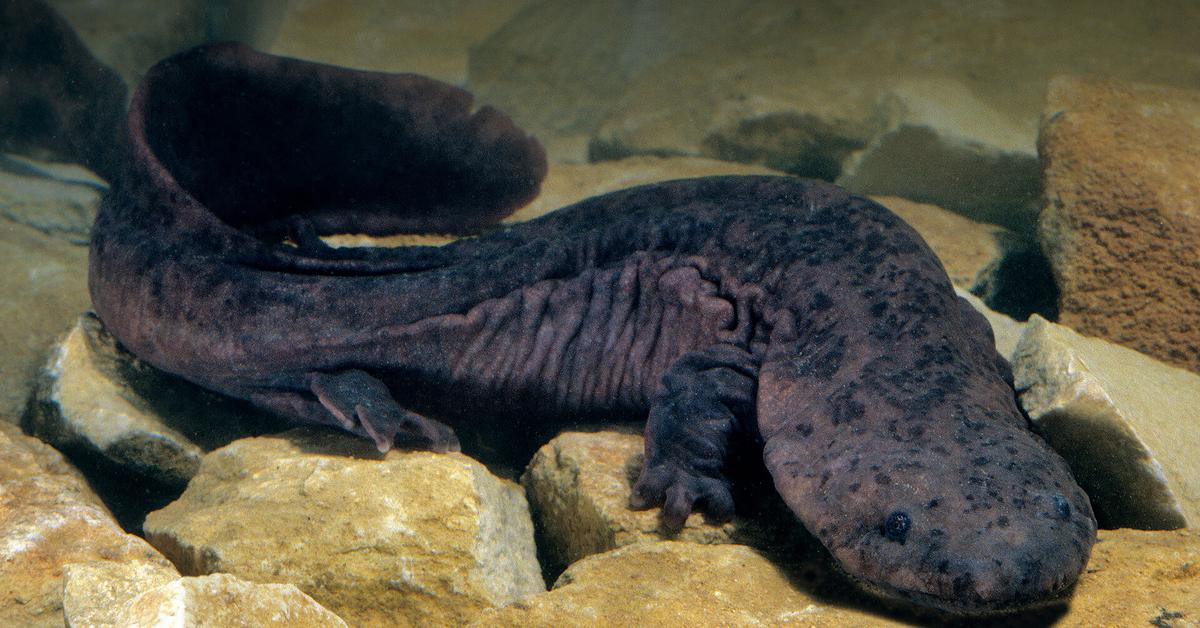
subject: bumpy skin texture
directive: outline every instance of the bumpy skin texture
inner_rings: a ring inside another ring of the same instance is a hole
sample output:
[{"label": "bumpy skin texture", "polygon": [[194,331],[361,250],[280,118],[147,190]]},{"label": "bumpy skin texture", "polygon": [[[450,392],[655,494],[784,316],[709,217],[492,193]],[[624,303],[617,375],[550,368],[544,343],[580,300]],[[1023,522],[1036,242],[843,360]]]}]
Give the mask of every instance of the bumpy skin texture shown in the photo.
[{"label": "bumpy skin texture", "polygon": [[733,512],[725,465],[731,436],[741,433],[763,439],[765,463],[786,503],[852,576],[874,591],[946,610],[973,614],[1040,603],[1067,590],[1084,566],[1096,533],[1091,508],[1061,459],[1033,434],[1015,403],[1007,364],[996,354],[987,322],[955,295],[939,262],[915,232],[885,208],[826,183],[779,177],[714,177],[650,185],[592,198],[540,219],[441,247],[337,250],[324,246],[315,234],[341,230],[381,231],[412,226],[485,223],[532,197],[546,168],[541,148],[501,114],[487,109],[471,114],[466,93],[419,77],[366,74],[271,57],[236,46],[216,46],[170,58],[151,72],[132,103],[130,169],[103,205],[94,233],[90,280],[95,310],[127,348],[158,367],[301,421],[339,426],[374,440],[383,451],[395,443],[440,450],[458,447],[452,429],[413,410],[484,400],[518,416],[647,415],[645,468],[635,487],[634,507],[662,505],[664,526],[677,529],[694,508],[723,519]]}]

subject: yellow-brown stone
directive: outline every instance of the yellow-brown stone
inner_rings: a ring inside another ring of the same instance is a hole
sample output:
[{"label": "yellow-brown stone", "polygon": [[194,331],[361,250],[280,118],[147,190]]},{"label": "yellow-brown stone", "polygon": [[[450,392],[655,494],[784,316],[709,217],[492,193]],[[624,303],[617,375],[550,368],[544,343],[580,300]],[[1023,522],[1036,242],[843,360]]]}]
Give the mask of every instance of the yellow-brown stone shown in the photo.
[{"label": "yellow-brown stone", "polygon": [[[540,449],[533,458],[521,479],[538,523],[552,566],[565,566],[588,556],[631,544],[657,541],[664,538],[659,526],[659,508],[637,511],[629,509],[630,494],[643,460],[643,437],[639,434],[614,431],[562,433]],[[732,543],[736,530],[736,523],[708,524],[700,513],[692,513],[677,539],[699,543]]]},{"label": "yellow-brown stone", "polygon": [[1200,372],[1200,189],[1200,91],[1061,76],[1050,83],[1039,145],[1043,163],[1046,202],[1041,221],[1041,238],[1060,288],[1060,322],[1084,334],[1106,338],[1175,365]]},{"label": "yellow-brown stone", "polygon": [[505,604],[545,588],[535,556],[532,525],[523,493],[517,485],[492,476],[481,464],[460,454],[392,451],[381,457],[369,441],[333,431],[299,429],[268,437],[243,439],[208,454],[181,499],[147,516],[144,528],[149,540],[169,556],[186,576],[225,572],[260,583],[292,583],[347,621],[358,625],[405,624],[455,624],[469,620],[484,608]]},{"label": "yellow-brown stone", "polygon": [[[804,568],[786,567],[745,546],[662,542],[632,545],[581,560],[565,572],[552,590],[503,609],[486,611],[473,626],[553,627],[616,626],[902,626],[950,621],[951,625],[963,624],[960,619],[887,607],[826,577],[806,578]],[[1091,561],[1070,599],[1040,608],[995,618],[988,625],[1084,627],[1152,625],[1185,628],[1200,623],[1200,530],[1153,532],[1126,530],[1101,530]],[[807,569],[820,571],[821,565],[816,563]]]},{"label": "yellow-brown stone", "polygon": [[709,545],[664,541],[632,545],[587,558],[571,566],[559,579],[553,590],[503,609],[485,612],[473,625],[481,627],[670,626],[770,626],[777,625],[838,626],[900,626],[906,624],[871,613],[841,606],[808,588],[796,586],[790,575],[757,551],[742,545]]},{"label": "yellow-brown stone", "polygon": [[236,626],[304,628],[345,628],[347,623],[291,584],[255,584],[228,574],[214,574],[209,576],[181,578],[144,592],[132,600],[119,612],[114,625],[147,628],[168,625],[197,626]]},{"label": "yellow-brown stone", "polygon": [[170,564],[141,538],[124,532],[80,477],[57,453],[34,439],[21,435],[15,426],[0,421],[0,626],[62,626],[63,570],[70,563],[93,561],[147,561],[166,567]]}]

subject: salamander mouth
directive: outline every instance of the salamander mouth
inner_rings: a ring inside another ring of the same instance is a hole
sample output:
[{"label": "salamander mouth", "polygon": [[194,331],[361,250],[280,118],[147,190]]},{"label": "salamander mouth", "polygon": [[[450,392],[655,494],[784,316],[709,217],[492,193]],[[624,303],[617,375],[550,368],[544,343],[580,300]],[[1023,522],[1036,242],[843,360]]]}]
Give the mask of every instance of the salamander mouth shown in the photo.
[{"label": "salamander mouth", "polygon": [[1078,580],[1078,573],[1068,570],[1056,570],[1055,575],[1044,573],[1040,579],[1012,579],[1013,574],[991,573],[980,578],[976,574],[985,572],[982,565],[960,562],[936,573],[907,569],[896,563],[890,572],[867,573],[851,573],[854,561],[843,561],[834,555],[835,568],[853,585],[890,608],[920,616],[940,616],[946,620],[969,617],[989,617],[1030,614],[1034,612],[1051,612],[1065,608]]},{"label": "salamander mouth", "polygon": [[928,615],[932,611],[950,618],[973,617],[991,617],[1026,614],[1030,612],[1047,611],[1057,608],[1066,608],[1067,601],[1075,587],[1074,579],[1060,578],[1043,590],[1014,593],[1010,596],[989,599],[981,596],[975,591],[964,591],[949,597],[938,594],[887,585],[869,581],[841,570],[849,580],[861,590],[901,610],[915,612],[919,615]]},{"label": "salamander mouth", "polygon": [[948,597],[917,590],[902,588],[870,581],[845,571],[839,564],[837,569],[851,582],[861,590],[900,610],[922,615],[937,613],[950,618],[1007,616],[1042,611],[1051,611],[1058,607],[1064,609],[1076,583],[1071,578],[1060,578],[1048,589],[1015,594],[1011,596],[994,599],[985,599],[974,591],[966,591],[959,595]]}]

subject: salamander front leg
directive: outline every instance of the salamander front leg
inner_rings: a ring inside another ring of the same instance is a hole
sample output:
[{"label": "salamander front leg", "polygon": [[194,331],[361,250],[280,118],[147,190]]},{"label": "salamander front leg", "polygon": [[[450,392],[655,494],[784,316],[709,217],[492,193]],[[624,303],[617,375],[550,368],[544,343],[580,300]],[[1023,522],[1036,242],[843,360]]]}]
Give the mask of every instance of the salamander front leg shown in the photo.
[{"label": "salamander front leg", "polygon": [[645,464],[633,491],[630,506],[637,509],[662,505],[661,522],[666,530],[674,532],[682,528],[689,514],[699,505],[711,520],[722,521],[730,519],[734,512],[734,504],[724,470],[730,437],[740,421],[753,415],[756,380],[756,364],[746,351],[730,345],[716,345],[703,351],[687,354],[664,374],[662,386],[652,406],[645,432]]},{"label": "salamander front leg", "polygon": [[395,444],[439,452],[456,451],[460,449],[459,441],[451,428],[441,423],[405,409],[394,400],[386,386],[379,380],[364,371],[348,370],[331,374],[317,373],[310,374],[310,388],[322,406],[348,431],[365,435],[373,439],[381,452],[386,452]]}]

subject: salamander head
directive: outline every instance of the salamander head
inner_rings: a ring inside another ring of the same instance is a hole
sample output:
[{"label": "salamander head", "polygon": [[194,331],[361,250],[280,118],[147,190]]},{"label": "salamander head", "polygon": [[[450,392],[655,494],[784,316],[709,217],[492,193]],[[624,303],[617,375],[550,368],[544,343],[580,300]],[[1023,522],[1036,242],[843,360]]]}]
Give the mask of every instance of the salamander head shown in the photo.
[{"label": "salamander head", "polygon": [[[975,447],[969,455],[949,455],[949,447],[919,448],[900,446],[860,460],[856,472],[832,473],[821,491],[822,501],[837,508],[809,509],[805,522],[829,549],[843,570],[870,592],[957,614],[982,614],[1013,610],[1049,603],[1068,592],[1084,568],[1094,539],[1096,526],[1087,496],[1074,482],[1064,462],[1032,433],[1014,431],[1013,438],[990,451]],[[850,467],[847,460],[835,464]]]},{"label": "salamander head", "polygon": [[[960,443],[918,445],[892,441],[886,450],[845,449],[821,462],[815,484],[797,481],[806,474],[775,476],[776,486],[799,518],[831,552],[842,570],[877,596],[962,615],[988,614],[1050,603],[1068,592],[1084,568],[1097,530],[1090,505],[1061,458],[1028,430],[1013,430],[995,447],[965,447]],[[783,448],[768,448],[768,461]]]}]

